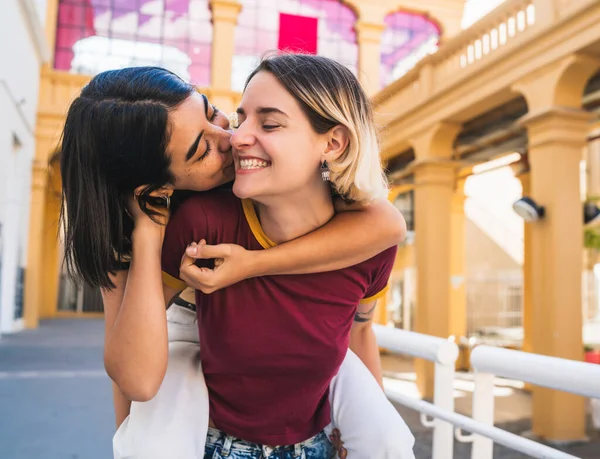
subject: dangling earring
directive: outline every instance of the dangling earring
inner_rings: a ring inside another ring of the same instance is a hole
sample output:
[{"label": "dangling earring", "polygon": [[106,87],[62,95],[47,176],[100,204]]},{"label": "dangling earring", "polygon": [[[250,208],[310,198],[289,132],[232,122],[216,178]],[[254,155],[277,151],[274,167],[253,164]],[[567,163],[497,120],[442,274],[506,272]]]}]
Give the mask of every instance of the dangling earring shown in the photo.
[{"label": "dangling earring", "polygon": [[169,210],[170,208],[170,196],[166,195],[167,196],[163,196],[163,198],[166,202],[166,209]]},{"label": "dangling earring", "polygon": [[323,160],[321,164],[320,171],[321,171],[322,179],[325,183],[326,182],[330,181],[330,170],[329,168],[326,160]]}]

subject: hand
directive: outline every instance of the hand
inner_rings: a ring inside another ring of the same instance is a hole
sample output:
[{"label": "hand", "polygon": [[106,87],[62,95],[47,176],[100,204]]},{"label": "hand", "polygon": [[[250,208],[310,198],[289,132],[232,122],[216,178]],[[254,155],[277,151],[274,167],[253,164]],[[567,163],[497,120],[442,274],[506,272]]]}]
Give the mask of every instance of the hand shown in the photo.
[{"label": "hand", "polygon": [[159,215],[150,216],[141,209],[139,202],[139,195],[145,187],[140,185],[134,192],[132,196],[128,200],[127,210],[133,221],[136,228],[140,226],[147,225],[151,227],[158,226],[165,227],[168,222],[169,216],[169,208],[168,204],[173,191],[165,188],[154,191],[150,195],[153,199],[149,200],[157,202],[148,202],[146,205],[147,209],[155,212]]},{"label": "hand", "polygon": [[[180,278],[190,287],[201,291],[205,294],[209,294],[245,279],[253,277],[252,269],[254,258],[253,251],[249,251],[238,245],[230,244],[209,245],[203,240],[198,243],[192,243],[187,248],[180,265]],[[214,269],[197,267],[195,263],[197,259],[215,259]]]},{"label": "hand", "polygon": [[343,442],[341,439],[341,434],[338,428],[333,429],[332,433],[329,438],[332,444],[335,448],[337,450],[339,459],[347,459],[347,450],[343,446]]}]

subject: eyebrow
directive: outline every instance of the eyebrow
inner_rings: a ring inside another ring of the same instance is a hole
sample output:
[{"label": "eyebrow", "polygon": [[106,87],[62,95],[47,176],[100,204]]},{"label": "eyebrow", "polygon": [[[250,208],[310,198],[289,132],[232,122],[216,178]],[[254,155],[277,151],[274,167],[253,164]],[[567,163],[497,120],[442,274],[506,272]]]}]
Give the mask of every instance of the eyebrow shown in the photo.
[{"label": "eyebrow", "polygon": [[206,118],[208,119],[208,108],[210,104],[209,103],[207,98],[205,94],[201,94],[202,97],[204,102],[204,109]]},{"label": "eyebrow", "polygon": [[186,159],[185,160],[186,162],[191,160],[195,154],[198,147],[200,141],[204,133],[204,130],[199,133],[199,134],[194,142],[190,147],[186,155]]},{"label": "eyebrow", "polygon": [[[269,114],[273,113],[282,115],[288,117],[286,113],[279,109],[274,107],[259,107],[256,109],[256,113],[261,114]],[[245,111],[242,107],[238,107],[236,111],[238,115],[246,115]]]},{"label": "eyebrow", "polygon": [[[196,139],[190,147],[186,155],[186,162],[191,160],[195,154],[202,137],[204,133],[203,129],[199,134]],[[204,102],[204,109],[206,118],[208,119],[208,111],[209,103],[205,94],[200,94]]]}]

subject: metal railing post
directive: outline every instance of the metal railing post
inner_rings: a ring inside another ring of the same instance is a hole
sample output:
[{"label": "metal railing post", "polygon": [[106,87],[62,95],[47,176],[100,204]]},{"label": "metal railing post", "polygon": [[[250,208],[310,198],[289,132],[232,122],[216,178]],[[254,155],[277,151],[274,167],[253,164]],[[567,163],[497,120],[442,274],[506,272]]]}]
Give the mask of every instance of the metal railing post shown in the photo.
[{"label": "metal railing post", "polygon": [[[472,416],[474,420],[488,426],[494,426],[494,375],[489,373],[481,373],[475,372],[475,384],[472,405]],[[473,434],[472,449],[471,459],[493,459],[493,441],[489,438],[477,434]]]},{"label": "metal railing post", "polygon": [[[455,366],[454,362],[444,364],[437,362],[435,364],[434,387],[434,405],[449,412],[454,412],[454,388]],[[432,459],[453,459],[453,454],[454,441],[453,434],[453,425],[440,419],[435,419],[434,424],[432,455]]]}]

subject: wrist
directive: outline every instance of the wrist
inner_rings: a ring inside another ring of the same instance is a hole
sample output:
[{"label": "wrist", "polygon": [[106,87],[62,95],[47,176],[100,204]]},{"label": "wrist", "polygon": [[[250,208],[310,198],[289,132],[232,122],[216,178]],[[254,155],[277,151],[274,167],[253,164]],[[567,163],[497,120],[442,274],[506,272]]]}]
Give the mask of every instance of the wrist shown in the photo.
[{"label": "wrist", "polygon": [[148,244],[156,246],[161,247],[164,239],[164,227],[153,223],[144,224],[136,225],[132,232],[132,242],[134,246],[141,244],[147,245]]},{"label": "wrist", "polygon": [[248,258],[248,262],[244,264],[244,278],[250,278],[278,274],[269,268],[273,264],[269,262],[271,258],[270,255],[271,249],[266,249],[264,250],[247,250]]}]

